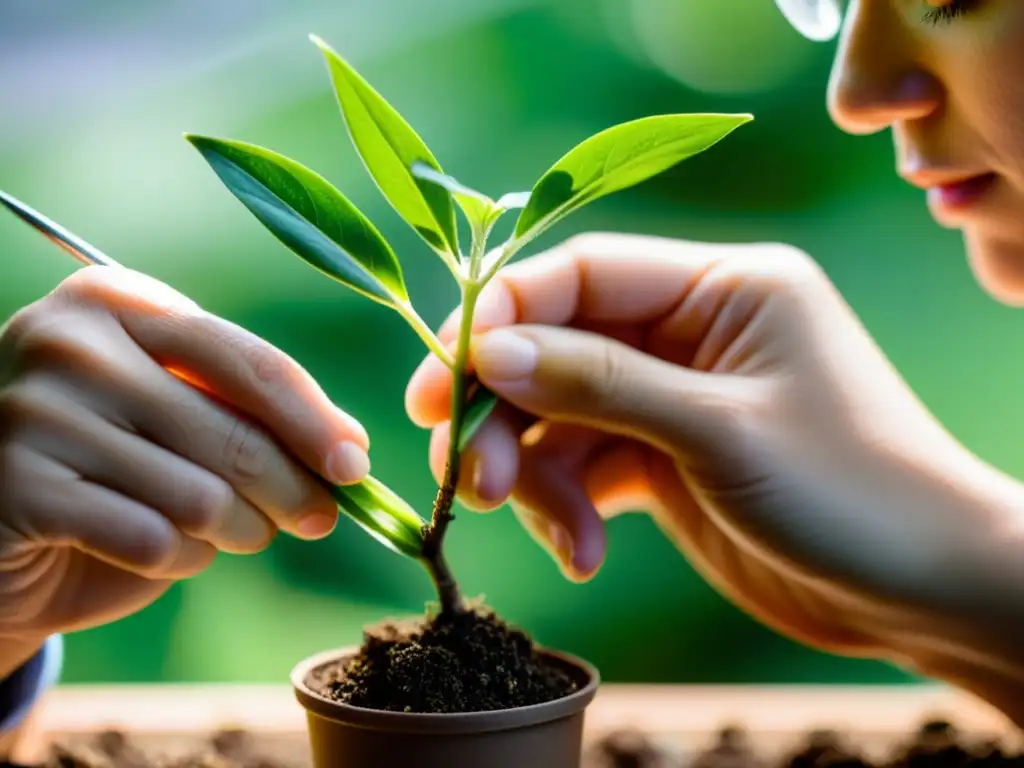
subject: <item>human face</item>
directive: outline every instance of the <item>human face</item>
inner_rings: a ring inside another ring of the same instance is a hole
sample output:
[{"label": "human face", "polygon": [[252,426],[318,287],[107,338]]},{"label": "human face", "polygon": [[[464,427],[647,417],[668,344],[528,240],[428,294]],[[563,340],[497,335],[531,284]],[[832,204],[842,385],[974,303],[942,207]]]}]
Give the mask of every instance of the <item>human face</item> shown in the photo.
[{"label": "human face", "polygon": [[[829,113],[840,128],[854,134],[868,134],[891,128],[898,172],[907,182],[926,190],[927,205],[938,224],[962,231],[973,271],[984,288],[996,298],[1010,304],[1024,305],[1024,77],[1024,0],[848,0],[828,92]],[[806,6],[809,0],[779,0],[782,7],[789,3]]]}]

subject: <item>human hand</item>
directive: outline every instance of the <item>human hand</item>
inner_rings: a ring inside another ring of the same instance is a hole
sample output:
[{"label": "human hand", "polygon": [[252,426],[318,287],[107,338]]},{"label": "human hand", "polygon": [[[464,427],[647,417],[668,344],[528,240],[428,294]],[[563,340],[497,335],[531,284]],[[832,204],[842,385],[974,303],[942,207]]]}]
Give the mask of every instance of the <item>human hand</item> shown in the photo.
[{"label": "human hand", "polygon": [[51,634],[87,628],[134,613],[160,596],[173,582],[203,572],[218,551],[243,554],[265,550],[279,529],[308,540],[324,537],[335,527],[338,509],[324,480],[341,485],[360,481],[369,470],[367,433],[356,420],[337,409],[303,369],[279,350],[237,326],[201,310],[195,303],[155,280],[124,268],[86,267],[68,278],[52,293],[18,312],[0,331],[0,651],[0,678],[20,663]]},{"label": "human hand", "polygon": [[[647,509],[707,579],[740,606],[788,636],[836,653],[871,656],[898,644],[894,637],[936,631],[935,616],[959,622],[993,608],[982,586],[999,584],[1000,572],[991,559],[1000,545],[994,533],[1023,498],[1018,486],[968,454],[930,415],[892,368],[820,268],[807,256],[789,247],[769,245],[710,245],[634,236],[589,235],[508,267],[489,285],[477,308],[472,360],[477,376],[504,401],[468,445],[458,493],[469,508],[490,511],[508,501],[527,528],[552,552],[570,578],[587,579],[600,567],[608,544],[603,519],[628,510]],[[432,428],[431,469],[440,478],[448,439],[450,373],[430,356],[412,376],[406,406],[415,424]],[[445,344],[455,338],[458,310],[440,331]]]}]

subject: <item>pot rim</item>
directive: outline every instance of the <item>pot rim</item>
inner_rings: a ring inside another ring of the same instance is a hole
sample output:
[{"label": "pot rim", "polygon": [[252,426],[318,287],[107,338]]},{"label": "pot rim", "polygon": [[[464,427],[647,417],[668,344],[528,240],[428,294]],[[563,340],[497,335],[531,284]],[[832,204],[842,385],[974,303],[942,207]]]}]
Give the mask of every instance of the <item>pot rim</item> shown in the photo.
[{"label": "pot rim", "polygon": [[359,646],[350,646],[318,653],[304,659],[293,668],[290,677],[295,696],[304,709],[320,717],[345,725],[380,730],[441,734],[493,732],[525,727],[558,720],[582,712],[591,703],[600,685],[600,674],[596,667],[585,660],[570,654],[539,648],[538,653],[547,660],[563,667],[584,683],[577,691],[552,701],[510,709],[459,713],[409,713],[370,709],[337,702],[314,692],[307,682],[309,676],[317,669],[359,652]]}]

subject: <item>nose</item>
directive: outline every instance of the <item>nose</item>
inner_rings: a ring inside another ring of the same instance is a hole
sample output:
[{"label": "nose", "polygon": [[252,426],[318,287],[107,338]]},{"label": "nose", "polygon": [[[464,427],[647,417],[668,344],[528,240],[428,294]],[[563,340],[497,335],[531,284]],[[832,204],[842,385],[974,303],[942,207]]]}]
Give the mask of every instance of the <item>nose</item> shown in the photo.
[{"label": "nose", "polygon": [[939,109],[943,98],[943,88],[939,79],[925,68],[919,59],[917,47],[911,33],[898,17],[892,3],[875,0],[851,0],[842,30],[828,88],[828,110],[835,124],[848,133],[862,135],[874,133],[896,124],[926,118]]}]

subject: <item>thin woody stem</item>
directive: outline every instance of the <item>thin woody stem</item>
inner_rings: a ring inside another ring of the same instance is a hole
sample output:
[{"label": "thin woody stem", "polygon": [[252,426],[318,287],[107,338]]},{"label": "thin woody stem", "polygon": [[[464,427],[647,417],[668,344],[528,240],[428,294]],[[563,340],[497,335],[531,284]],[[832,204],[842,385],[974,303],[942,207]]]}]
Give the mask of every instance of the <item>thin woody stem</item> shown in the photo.
[{"label": "thin woody stem", "polygon": [[449,444],[443,481],[436,497],[431,520],[425,531],[423,550],[427,565],[438,592],[442,614],[452,614],[464,610],[461,593],[444,557],[443,544],[448,525],[454,518],[451,512],[459,482],[461,463],[458,438],[463,428],[467,402],[468,376],[466,372],[473,325],[473,315],[481,286],[474,282],[467,282],[463,288],[462,314],[453,370]]}]

